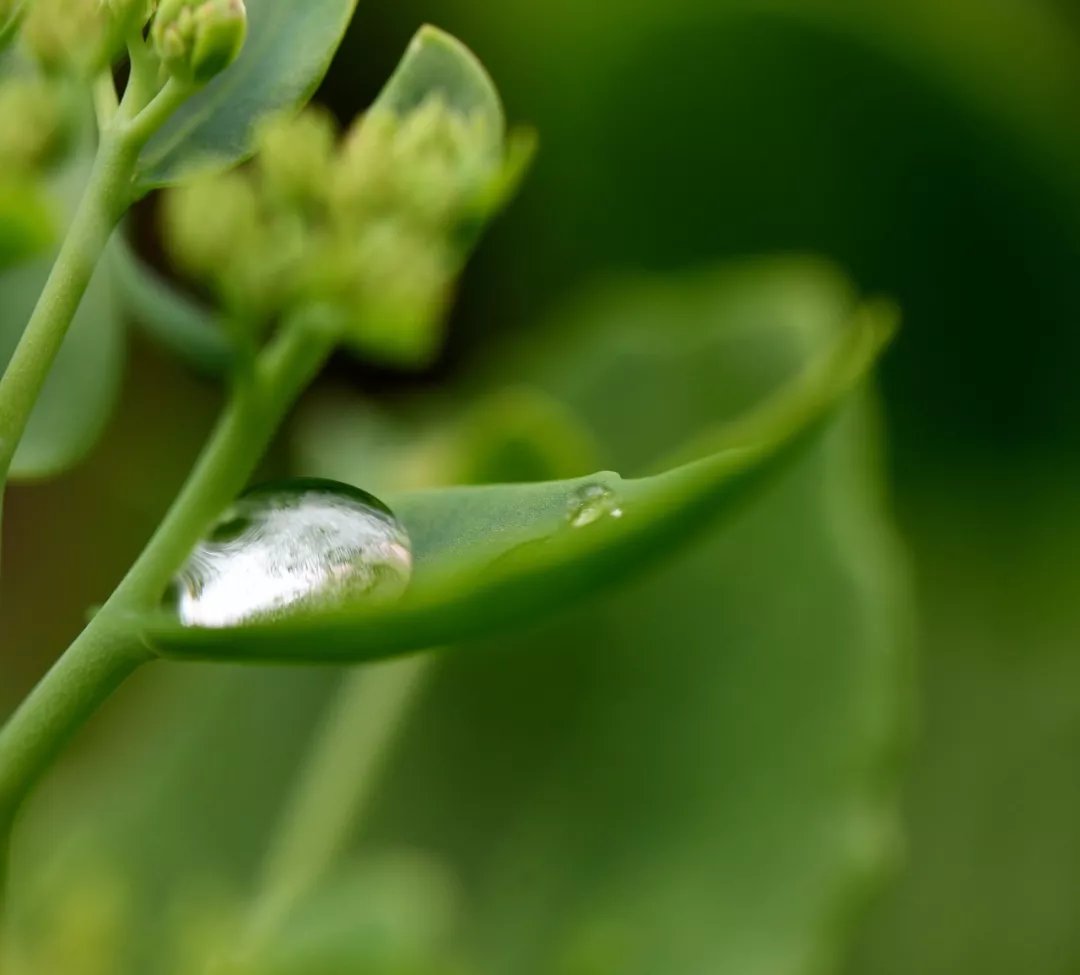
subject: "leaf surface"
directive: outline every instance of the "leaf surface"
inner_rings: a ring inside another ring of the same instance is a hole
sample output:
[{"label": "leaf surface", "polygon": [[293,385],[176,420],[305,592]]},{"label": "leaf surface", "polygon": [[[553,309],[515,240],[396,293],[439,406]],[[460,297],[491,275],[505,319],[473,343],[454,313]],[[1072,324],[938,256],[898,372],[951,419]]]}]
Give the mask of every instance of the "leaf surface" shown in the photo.
[{"label": "leaf surface", "polygon": [[185,627],[172,620],[149,625],[147,639],[165,656],[232,660],[314,662],[366,660],[451,642],[543,618],[572,601],[644,571],[705,530],[714,518],[740,503],[773,470],[806,443],[839,402],[864,378],[891,332],[892,316],[886,308],[846,308],[822,348],[808,350],[809,363],[741,419],[700,436],[688,451],[694,458],[651,477],[624,479],[611,471],[547,483],[453,487],[417,492],[387,499],[411,536],[415,569],[410,589],[400,601],[311,612],[284,620],[223,629]]},{"label": "leaf surface", "polygon": [[227,169],[253,153],[257,125],[268,116],[297,108],[309,99],[326,72],[355,10],[356,0],[247,0],[249,28],[246,42],[237,61],[185,103],[147,144],[140,159],[138,177],[143,190],[176,183],[198,171]]},{"label": "leaf surface", "polygon": [[[79,461],[95,446],[112,414],[119,395],[124,357],[124,332],[106,267],[98,266],[32,412],[26,430],[15,455],[10,474],[12,480],[37,480],[57,476]],[[43,259],[20,265],[0,274],[0,362],[6,363],[15,349],[49,275],[55,254]],[[57,176],[52,191],[67,219],[71,218],[92,162],[85,156],[76,159]]]}]

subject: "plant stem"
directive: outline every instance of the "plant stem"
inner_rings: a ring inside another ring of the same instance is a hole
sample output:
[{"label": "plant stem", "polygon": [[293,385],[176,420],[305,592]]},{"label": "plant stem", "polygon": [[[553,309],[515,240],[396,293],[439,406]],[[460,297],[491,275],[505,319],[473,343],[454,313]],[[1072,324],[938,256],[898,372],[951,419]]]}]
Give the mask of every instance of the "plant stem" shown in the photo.
[{"label": "plant stem", "polygon": [[289,408],[320,368],[332,349],[332,340],[294,323],[266,350],[246,382],[237,388],[188,480],[161,525],[116,590],[78,638],[0,731],[0,850],[4,847],[16,816],[26,798],[72,736],[134,670],[154,655],[142,642],[132,616],[155,608],[175,571],[215,519],[243,488]]},{"label": "plant stem", "polygon": [[408,712],[431,670],[431,655],[422,655],[363,668],[348,676],[326,716],[294,790],[266,858],[258,894],[249,913],[246,929],[241,935],[240,962],[255,961],[267,940],[290,910],[334,863],[370,805],[383,765]]},{"label": "plant stem", "polygon": [[130,202],[131,180],[138,148],[125,138],[103,137],[88,185],[43,291],[18,345],[0,381],[0,482],[6,476],[34,405],[111,233]]},{"label": "plant stem", "polygon": [[[118,108],[111,76],[102,75],[94,95],[101,120],[105,121],[90,179],[37,305],[0,380],[0,486],[5,481],[19,443],[48,374],[113,230],[137,195],[133,182],[140,149],[191,93],[191,88],[170,80],[144,107],[140,100],[147,96],[138,77]],[[132,68],[143,74],[149,69],[141,61]]]},{"label": "plant stem", "polygon": [[168,119],[173,113],[191,94],[193,90],[191,86],[185,85],[175,79],[170,79],[165,85],[131,120],[127,130],[129,136],[143,146],[149,139]]},{"label": "plant stem", "polygon": [[99,129],[103,130],[110,125],[115,117],[119,107],[118,97],[111,70],[107,70],[101,73],[95,80],[93,86],[93,100]]},{"label": "plant stem", "polygon": [[135,114],[148,104],[157,88],[160,64],[148,46],[141,30],[136,29],[131,32],[127,39],[130,67],[130,72],[124,99],[127,104],[125,108]]}]

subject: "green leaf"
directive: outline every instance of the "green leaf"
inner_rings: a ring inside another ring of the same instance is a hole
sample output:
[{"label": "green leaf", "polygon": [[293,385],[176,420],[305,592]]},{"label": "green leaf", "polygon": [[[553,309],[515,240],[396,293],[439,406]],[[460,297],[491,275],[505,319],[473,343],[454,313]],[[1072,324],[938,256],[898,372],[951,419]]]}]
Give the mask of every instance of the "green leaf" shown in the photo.
[{"label": "green leaf", "polygon": [[227,374],[234,360],[234,351],[223,328],[211,311],[181,292],[139,257],[121,232],[113,240],[108,256],[115,290],[122,308],[157,343],[174,354],[198,373],[213,376]]},{"label": "green leaf", "polygon": [[49,248],[56,238],[55,216],[52,205],[46,192],[37,182],[29,180],[12,180],[6,178],[0,181],[0,269],[20,263],[29,258],[38,256]]},{"label": "green leaf", "polygon": [[496,87],[483,65],[469,49],[454,37],[427,24],[413,38],[402,60],[373,105],[373,110],[386,110],[402,117],[417,108],[433,95],[441,95],[449,107],[462,115],[483,119],[492,154],[502,157],[506,132],[505,113]]},{"label": "green leaf", "polygon": [[[459,890],[462,913],[452,939],[478,971],[546,975],[737,972],[741,975],[814,975],[833,970],[849,924],[892,849],[898,713],[907,693],[902,578],[877,479],[876,431],[861,403],[850,403],[799,459],[722,532],[708,532],[637,582],[553,620],[470,644],[439,657],[428,689],[373,790],[374,808],[363,821],[357,852],[365,860],[411,849],[438,865]],[[61,858],[57,839],[105,823],[114,855],[138,878],[133,925],[143,954],[124,971],[175,970],[161,955],[179,892],[200,893],[209,875],[246,885],[321,701],[338,674],[322,669],[234,668],[198,664],[150,672],[129,716],[73,768],[50,803],[57,816],[28,816],[23,846],[27,863]],[[560,316],[519,356],[498,351],[477,386],[486,391],[509,377],[541,390],[592,426],[611,466],[644,470],[707,419],[736,416],[786,380],[851,315],[854,300],[841,279],[816,263],[782,261],[605,290]],[[344,424],[302,472],[335,476],[344,453],[359,465],[387,429],[352,431]],[[400,472],[386,454],[363,486],[389,485]],[[102,765],[111,739],[124,747],[124,762]],[[404,445],[428,428],[400,420]],[[360,912],[364,896],[339,889],[348,901]]]},{"label": "green leaf", "polygon": [[810,364],[744,418],[698,440],[692,460],[654,476],[627,480],[608,472],[565,481],[440,489],[387,499],[412,538],[415,569],[410,591],[399,602],[302,616],[285,621],[226,629],[185,628],[173,621],[148,627],[147,638],[162,655],[182,658],[281,662],[358,661],[456,641],[546,616],[570,602],[648,569],[705,529],[715,517],[733,508],[806,442],[841,399],[863,379],[892,331],[893,317],[887,309],[867,306],[853,311],[840,335],[809,355]]},{"label": "green leaf", "polygon": [[[18,447],[10,473],[13,480],[37,480],[57,476],[78,462],[90,451],[103,432],[118,399],[124,355],[124,333],[106,267],[102,265],[94,275],[28,422],[26,432]],[[0,275],[0,362],[6,363],[17,344],[49,274],[54,258],[21,265]],[[68,166],[57,178],[53,191],[69,216],[73,212],[92,163],[85,155]]]},{"label": "green leaf", "polygon": [[[420,847],[453,868],[464,887],[470,917],[459,933],[479,971],[550,975],[736,972],[740,975],[814,975],[837,970],[854,920],[895,853],[897,761],[909,700],[907,588],[878,482],[877,431],[863,403],[853,401],[806,452],[723,531],[698,530],[696,543],[624,589],[546,623],[485,639],[445,655],[384,780],[357,847]],[[493,357],[488,378],[512,376],[540,387],[590,423],[612,466],[648,466],[705,417],[736,416],[787,377],[848,315],[853,299],[841,279],[819,264],[780,261],[606,291],[560,316],[520,358]]]},{"label": "green leaf", "polygon": [[258,956],[255,968],[263,975],[309,975],[313,973],[360,972],[382,975],[407,972],[459,972],[461,967],[447,963],[457,909],[457,887],[439,866],[418,854],[397,853],[359,861],[335,872],[297,907]]},{"label": "green leaf", "polygon": [[253,153],[256,127],[266,116],[296,108],[308,100],[326,72],[351,19],[357,0],[247,0],[249,31],[244,47],[236,62],[184,104],[143,149],[137,177],[142,190],[177,183],[198,171],[227,169]]}]

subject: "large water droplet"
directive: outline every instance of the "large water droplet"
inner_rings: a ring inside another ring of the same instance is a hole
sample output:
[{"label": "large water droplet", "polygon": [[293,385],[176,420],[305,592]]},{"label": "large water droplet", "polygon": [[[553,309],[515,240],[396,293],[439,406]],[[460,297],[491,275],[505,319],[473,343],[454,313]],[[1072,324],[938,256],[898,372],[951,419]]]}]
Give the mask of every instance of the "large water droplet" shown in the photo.
[{"label": "large water droplet", "polygon": [[350,486],[326,480],[296,479],[257,487],[239,498],[220,518],[174,579],[168,599],[183,624],[204,627],[228,627],[247,622],[279,618],[294,612],[400,597],[409,583],[412,561],[408,535],[389,509],[374,497]]},{"label": "large water droplet", "polygon": [[592,524],[605,517],[621,518],[623,514],[618,497],[612,489],[602,484],[594,483],[578,489],[570,499],[568,505],[568,518],[572,527],[579,528]]}]

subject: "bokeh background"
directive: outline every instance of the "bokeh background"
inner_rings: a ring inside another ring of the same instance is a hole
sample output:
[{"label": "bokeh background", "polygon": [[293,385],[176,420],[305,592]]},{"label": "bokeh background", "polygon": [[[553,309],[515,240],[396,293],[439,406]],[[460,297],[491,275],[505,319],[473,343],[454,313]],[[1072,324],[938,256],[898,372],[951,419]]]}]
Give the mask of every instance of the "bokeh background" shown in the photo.
[{"label": "bokeh background", "polygon": [[[843,968],[852,975],[1080,971],[1080,775],[1080,655],[1080,500],[1076,497],[1080,331],[1080,15],[1068,0],[672,0],[431,1],[364,2],[320,97],[347,119],[371,99],[418,23],[430,20],[468,40],[498,80],[512,118],[536,125],[543,145],[523,197],[486,240],[466,278],[445,358],[423,377],[395,375],[337,360],[327,382],[392,399],[446,386],[498,335],[526,332],[590,281],[618,274],[680,270],[758,254],[813,253],[835,260],[864,292],[890,295],[903,308],[904,328],[881,373],[891,501],[915,584],[918,704],[902,804],[905,837],[894,875],[868,907]],[[4,667],[0,707],[21,695],[123,569],[184,473],[214,413],[218,393],[136,337],[129,362],[122,410],[97,456],[58,482],[13,490],[5,511],[5,574],[2,582]],[[119,468],[143,471],[138,491],[114,476]]]}]

